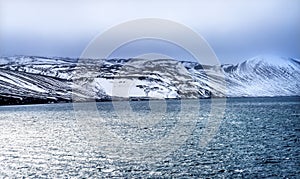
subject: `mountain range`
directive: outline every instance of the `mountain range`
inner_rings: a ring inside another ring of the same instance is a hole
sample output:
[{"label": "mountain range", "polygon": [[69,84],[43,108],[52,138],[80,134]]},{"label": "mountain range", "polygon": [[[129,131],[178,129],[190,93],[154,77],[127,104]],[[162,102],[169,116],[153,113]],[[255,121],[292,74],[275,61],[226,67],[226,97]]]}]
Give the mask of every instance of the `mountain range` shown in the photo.
[{"label": "mountain range", "polygon": [[161,59],[151,60],[131,58],[132,59],[83,59],[61,58],[54,58],[31,56],[15,56],[11,57],[0,57],[0,104],[18,104],[86,101],[133,100],[156,99],[174,99],[224,97],[263,97],[286,96],[300,96],[300,61],[297,59],[281,57],[267,56],[258,56],[247,60],[238,64],[227,64],[211,66],[188,61],[180,61],[169,59]]}]

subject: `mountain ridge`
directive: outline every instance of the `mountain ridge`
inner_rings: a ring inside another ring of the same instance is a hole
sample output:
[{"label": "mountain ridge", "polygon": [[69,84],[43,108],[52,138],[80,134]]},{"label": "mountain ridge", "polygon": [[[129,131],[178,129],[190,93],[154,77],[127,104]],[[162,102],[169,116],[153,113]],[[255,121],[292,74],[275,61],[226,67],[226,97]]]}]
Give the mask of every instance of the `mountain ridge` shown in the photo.
[{"label": "mountain ridge", "polygon": [[182,61],[167,59],[150,60],[133,58],[129,59],[97,59],[55,58],[32,56],[14,56],[12,57],[0,57],[0,104],[25,104],[30,103],[30,99],[34,103],[83,101],[98,100],[96,101],[118,100],[143,99],[179,99],[221,97],[252,97],[293,96],[300,96],[300,60],[291,58],[258,56],[237,64],[226,64],[219,66],[202,65],[196,62]]}]

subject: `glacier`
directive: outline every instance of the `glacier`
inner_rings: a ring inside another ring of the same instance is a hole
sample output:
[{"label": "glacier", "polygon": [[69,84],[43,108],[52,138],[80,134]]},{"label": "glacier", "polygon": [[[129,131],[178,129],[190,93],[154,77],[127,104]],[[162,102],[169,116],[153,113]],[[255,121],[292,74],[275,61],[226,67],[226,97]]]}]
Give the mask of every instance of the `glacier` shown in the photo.
[{"label": "glacier", "polygon": [[132,59],[78,59],[57,57],[53,58],[32,56],[15,56],[11,57],[0,57],[0,104],[54,103],[59,102],[86,101],[128,100],[153,99],[174,99],[222,97],[262,97],[285,96],[300,96],[300,61],[297,59],[273,56],[258,56],[247,60],[238,64],[227,64],[211,66],[188,61],[180,61],[169,59],[161,59],[151,60],[131,58]]}]

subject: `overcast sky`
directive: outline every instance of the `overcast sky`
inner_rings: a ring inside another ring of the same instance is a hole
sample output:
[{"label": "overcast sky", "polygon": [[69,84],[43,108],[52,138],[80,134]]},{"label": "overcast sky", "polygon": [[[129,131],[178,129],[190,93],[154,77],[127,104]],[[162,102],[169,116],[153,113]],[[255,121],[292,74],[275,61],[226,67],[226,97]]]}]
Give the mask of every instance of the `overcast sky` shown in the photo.
[{"label": "overcast sky", "polygon": [[[243,1],[239,0],[179,1],[165,1],[153,0],[149,1],[137,0],[121,0],[117,1],[111,0],[34,0],[0,0],[0,56],[23,55],[58,56],[79,57],[90,41],[98,35],[116,25],[131,20],[141,18],[159,18],[171,20],[182,24],[190,28],[205,38],[216,54],[222,63],[235,63],[260,54],[271,54],[300,58],[300,0],[261,0]],[[178,58],[185,58],[178,54]],[[154,51],[158,48],[154,43],[155,48]],[[127,52],[128,57],[132,53]]]}]

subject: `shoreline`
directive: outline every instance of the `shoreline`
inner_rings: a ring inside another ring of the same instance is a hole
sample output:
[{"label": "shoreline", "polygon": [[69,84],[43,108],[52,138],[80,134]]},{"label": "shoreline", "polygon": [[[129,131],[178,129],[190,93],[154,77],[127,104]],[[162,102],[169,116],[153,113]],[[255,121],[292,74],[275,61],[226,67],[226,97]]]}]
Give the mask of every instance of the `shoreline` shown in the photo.
[{"label": "shoreline", "polygon": [[[89,99],[82,101],[74,101],[66,99],[56,100],[50,98],[48,99],[43,99],[28,97],[27,96],[25,100],[21,100],[17,98],[9,98],[0,96],[0,107],[11,106],[35,105],[46,104],[59,104],[80,103],[94,103],[115,102],[129,102],[150,101],[171,101],[192,100],[201,100],[220,99],[224,99],[228,100],[233,99],[260,99],[265,98],[270,99],[279,98],[277,99],[288,98],[293,98],[291,99],[299,98],[300,101],[300,96],[260,96],[256,97],[252,96],[229,97],[216,97],[196,98],[166,98],[162,99],[156,98],[143,98],[145,97],[131,99],[129,98],[125,98],[105,99]],[[4,101],[2,100],[5,99]]]}]

